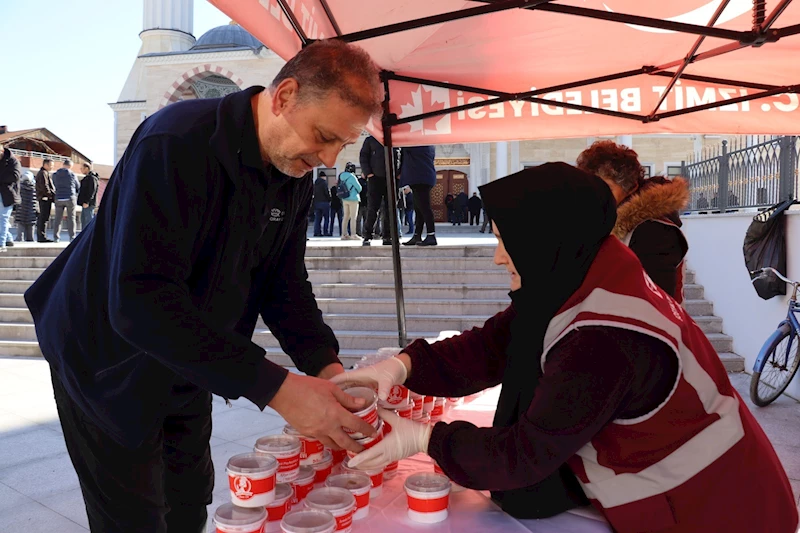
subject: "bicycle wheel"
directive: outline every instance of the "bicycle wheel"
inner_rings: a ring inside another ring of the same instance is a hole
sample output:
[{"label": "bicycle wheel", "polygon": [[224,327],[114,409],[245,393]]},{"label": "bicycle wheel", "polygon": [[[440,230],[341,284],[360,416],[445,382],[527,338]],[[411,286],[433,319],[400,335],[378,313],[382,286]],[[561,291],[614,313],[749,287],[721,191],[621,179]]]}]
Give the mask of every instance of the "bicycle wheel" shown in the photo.
[{"label": "bicycle wheel", "polygon": [[772,403],[785,390],[797,371],[800,364],[800,357],[798,357],[798,346],[800,340],[793,330],[784,333],[773,341],[767,351],[768,355],[763,361],[761,368],[752,375],[750,391],[751,399],[755,405],[762,407]]}]

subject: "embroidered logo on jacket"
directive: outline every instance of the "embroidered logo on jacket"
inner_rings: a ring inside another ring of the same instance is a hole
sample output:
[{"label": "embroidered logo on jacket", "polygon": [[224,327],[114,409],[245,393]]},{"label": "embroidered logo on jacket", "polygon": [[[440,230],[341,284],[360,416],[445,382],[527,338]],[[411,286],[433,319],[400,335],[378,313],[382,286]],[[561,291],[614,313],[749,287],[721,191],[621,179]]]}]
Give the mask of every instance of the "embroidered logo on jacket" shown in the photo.
[{"label": "embroidered logo on jacket", "polygon": [[281,210],[277,208],[273,208],[270,212],[270,216],[269,221],[272,222],[283,222],[285,215],[285,211]]}]

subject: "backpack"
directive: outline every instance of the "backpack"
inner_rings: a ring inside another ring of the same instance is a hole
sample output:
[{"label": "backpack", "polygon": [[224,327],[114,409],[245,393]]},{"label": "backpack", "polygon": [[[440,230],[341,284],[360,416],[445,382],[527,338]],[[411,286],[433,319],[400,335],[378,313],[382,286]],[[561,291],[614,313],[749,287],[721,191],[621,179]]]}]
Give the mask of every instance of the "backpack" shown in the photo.
[{"label": "backpack", "polygon": [[[797,201],[793,200],[787,200],[770,208],[755,216],[746,233],[743,246],[743,250],[746,266],[749,272],[765,267],[772,267],[785,275],[786,269],[786,233],[784,212]],[[753,285],[760,298],[767,300],[775,296],[786,294],[786,284],[770,272],[764,278],[753,281]]]},{"label": "backpack", "polygon": [[337,188],[337,196],[342,199],[350,197],[350,190],[342,180],[339,176],[337,183],[336,190]]}]

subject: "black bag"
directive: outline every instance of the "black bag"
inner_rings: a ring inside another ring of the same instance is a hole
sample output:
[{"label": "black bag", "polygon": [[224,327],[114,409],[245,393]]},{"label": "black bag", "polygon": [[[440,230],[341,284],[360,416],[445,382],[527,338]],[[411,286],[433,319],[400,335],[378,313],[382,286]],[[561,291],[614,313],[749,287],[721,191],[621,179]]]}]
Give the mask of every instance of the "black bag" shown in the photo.
[{"label": "black bag", "polygon": [[[786,223],[784,213],[790,206],[798,202],[794,200],[786,200],[756,215],[748,229],[744,240],[743,251],[748,273],[766,267],[771,267],[785,275],[786,271]],[[772,273],[768,273],[766,276],[753,282],[754,289],[762,299],[767,300],[777,295],[786,295],[786,284]],[[751,273],[751,280],[757,277]]]},{"label": "black bag", "polygon": [[338,197],[343,199],[350,197],[350,190],[342,180],[339,176],[337,183],[336,189]]}]

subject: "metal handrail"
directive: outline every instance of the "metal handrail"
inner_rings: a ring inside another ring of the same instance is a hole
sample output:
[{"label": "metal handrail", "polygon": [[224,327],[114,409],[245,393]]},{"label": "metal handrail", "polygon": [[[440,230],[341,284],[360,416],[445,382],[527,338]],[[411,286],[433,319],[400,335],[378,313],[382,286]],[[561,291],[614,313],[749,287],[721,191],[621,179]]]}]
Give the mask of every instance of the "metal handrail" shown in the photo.
[{"label": "metal handrail", "polygon": [[20,150],[11,148],[9,149],[11,153],[18,157],[31,157],[63,162],[63,161],[72,159],[70,157],[64,156],[57,154],[49,154],[40,152]]}]

